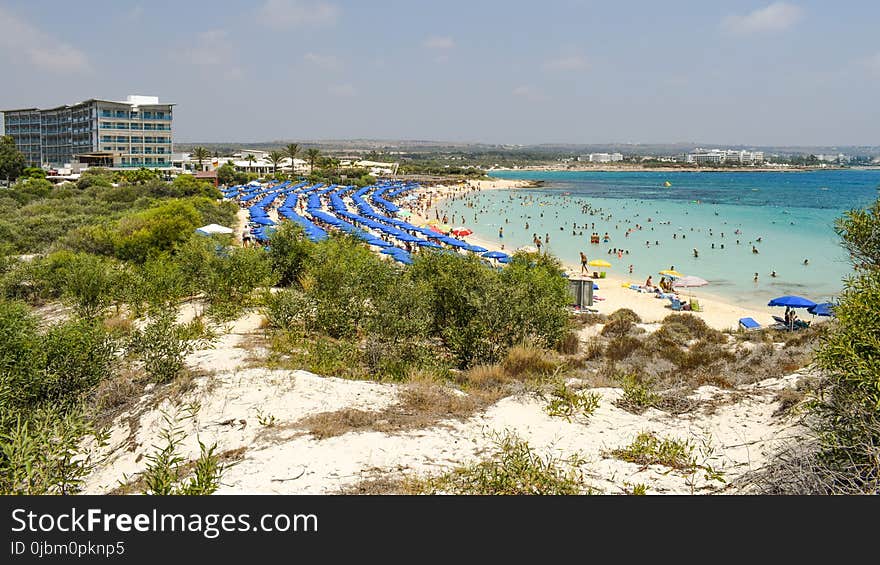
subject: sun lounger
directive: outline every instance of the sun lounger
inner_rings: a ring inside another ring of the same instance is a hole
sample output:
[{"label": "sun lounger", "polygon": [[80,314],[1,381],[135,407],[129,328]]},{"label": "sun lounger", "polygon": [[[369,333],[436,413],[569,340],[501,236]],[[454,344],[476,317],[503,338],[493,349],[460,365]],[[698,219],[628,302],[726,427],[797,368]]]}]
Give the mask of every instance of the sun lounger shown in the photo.
[{"label": "sun lounger", "polygon": [[749,330],[758,329],[762,327],[757,321],[750,317],[747,317],[739,319],[739,325],[744,329]]},{"label": "sun lounger", "polygon": [[785,326],[788,326],[788,324],[785,320],[785,319],[779,316],[773,315],[772,317],[776,322]]}]

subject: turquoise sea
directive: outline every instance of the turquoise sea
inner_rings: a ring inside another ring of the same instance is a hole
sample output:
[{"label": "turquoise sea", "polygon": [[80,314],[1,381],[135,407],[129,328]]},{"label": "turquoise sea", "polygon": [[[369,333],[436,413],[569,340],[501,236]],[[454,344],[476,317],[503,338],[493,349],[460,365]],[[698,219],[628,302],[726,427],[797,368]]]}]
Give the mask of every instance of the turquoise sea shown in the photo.
[{"label": "turquoise sea", "polygon": [[[533,189],[485,190],[449,201],[442,207],[456,226],[463,223],[485,239],[503,243],[508,251],[532,243],[535,233],[550,243],[544,247],[568,263],[578,264],[581,250],[591,259],[602,258],[613,264],[611,271],[628,277],[629,265],[633,265],[632,279],[642,283],[649,273],[658,281],[657,271],[672,267],[685,274],[705,278],[711,283],[697,291],[754,306],[764,306],[770,297],[795,293],[819,302],[836,296],[842,288],[842,279],[852,271],[832,224],[846,210],[871,204],[878,195],[880,170],[849,170],[780,172],[576,172],[493,171],[496,178],[542,180],[544,185]],[[592,232],[600,234],[600,244],[589,243]],[[620,258],[614,249],[624,250]],[[503,239],[497,235],[503,226]]]}]

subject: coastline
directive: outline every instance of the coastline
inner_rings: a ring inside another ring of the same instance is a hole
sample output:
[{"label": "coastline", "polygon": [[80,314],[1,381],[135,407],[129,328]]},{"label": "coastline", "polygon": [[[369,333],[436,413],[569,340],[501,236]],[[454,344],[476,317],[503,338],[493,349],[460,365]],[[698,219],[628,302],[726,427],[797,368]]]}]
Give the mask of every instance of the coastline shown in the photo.
[{"label": "coastline", "polygon": [[506,168],[498,167],[487,170],[487,175],[491,176],[492,172],[658,172],[681,173],[710,172],[729,172],[733,173],[742,172],[801,172],[856,169],[856,167],[733,167],[726,168],[722,167],[684,167],[662,166],[649,167],[638,165],[603,165],[591,166],[531,165],[517,168]]},{"label": "coastline", "polygon": [[[594,292],[594,298],[599,297],[591,307],[602,314],[608,314],[620,308],[630,308],[640,316],[644,323],[658,323],[674,311],[669,308],[670,300],[657,298],[653,292],[640,292],[629,288],[630,284],[641,284],[645,282],[631,276],[618,274],[607,270],[606,278],[594,280],[600,289]],[[700,317],[711,327],[721,330],[736,329],[740,318],[751,317],[764,326],[772,325],[774,321],[770,312],[732,303],[727,299],[697,290],[686,289],[677,293],[682,300],[693,298],[699,301],[703,311],[691,313]],[[441,184],[422,187],[420,195],[427,196],[430,204],[424,212],[413,206],[408,209],[412,212],[411,221],[417,225],[425,224],[446,199],[475,190],[491,190],[534,187],[535,181],[508,179],[472,181],[451,186]],[[482,246],[490,250],[512,254],[516,249],[506,249],[504,243],[475,234],[464,238],[470,243]],[[581,271],[580,265],[559,258],[569,277],[578,277]]]}]

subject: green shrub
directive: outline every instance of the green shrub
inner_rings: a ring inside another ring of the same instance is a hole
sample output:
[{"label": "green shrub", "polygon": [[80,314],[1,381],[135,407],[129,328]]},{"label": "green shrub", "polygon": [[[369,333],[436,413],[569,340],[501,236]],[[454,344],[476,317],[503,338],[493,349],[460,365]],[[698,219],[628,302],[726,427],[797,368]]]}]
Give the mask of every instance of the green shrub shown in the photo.
[{"label": "green shrub", "polygon": [[620,361],[627,358],[635,352],[642,348],[643,344],[641,340],[631,336],[624,335],[615,337],[608,342],[604,350],[604,356],[609,359],[615,361]]},{"label": "green shrub", "polygon": [[630,320],[624,317],[609,317],[609,321],[605,324],[600,332],[602,336],[611,337],[625,337],[635,327],[634,323]]},{"label": "green shrub", "polygon": [[642,413],[648,408],[657,406],[662,402],[662,397],[651,390],[650,382],[645,381],[634,374],[627,374],[620,377],[621,386],[623,390],[623,396],[615,403],[620,407],[635,413]]},{"label": "green shrub", "polygon": [[141,330],[133,330],[129,345],[129,351],[143,363],[144,369],[154,383],[167,383],[177,378],[185,368],[185,359],[187,355],[202,347],[209,346],[214,337],[203,333],[200,321],[196,320],[187,324],[178,324],[173,312],[161,311]]},{"label": "green shrub", "polygon": [[281,286],[295,286],[301,288],[302,283],[301,279],[305,274],[309,256],[313,251],[313,244],[306,238],[303,230],[299,225],[292,222],[285,222],[271,235],[269,243],[269,256],[272,266]]},{"label": "green shrub", "polygon": [[584,483],[583,477],[577,467],[583,462],[575,457],[564,460],[551,456],[542,457],[534,451],[528,443],[513,434],[506,433],[495,437],[496,448],[492,458],[471,466],[459,468],[439,477],[412,481],[409,485],[410,490],[427,494],[516,495],[563,495],[588,494],[593,490]]},{"label": "green shrub", "polygon": [[630,309],[626,308],[622,308],[615,311],[608,315],[608,321],[619,320],[623,320],[628,321],[633,324],[641,323],[642,321],[639,315]]},{"label": "green shrub", "polygon": [[562,417],[569,421],[574,417],[579,415],[584,417],[588,417],[592,415],[598,407],[601,399],[601,394],[594,392],[576,392],[567,387],[564,382],[559,382],[553,390],[549,401],[545,408],[546,412],[551,416],[555,416]]},{"label": "green shrub", "polygon": [[690,441],[673,438],[659,438],[651,432],[640,432],[629,446],[612,451],[611,455],[619,459],[640,465],[653,465],[657,464],[684,471],[692,471],[698,465],[694,453],[695,447]]}]

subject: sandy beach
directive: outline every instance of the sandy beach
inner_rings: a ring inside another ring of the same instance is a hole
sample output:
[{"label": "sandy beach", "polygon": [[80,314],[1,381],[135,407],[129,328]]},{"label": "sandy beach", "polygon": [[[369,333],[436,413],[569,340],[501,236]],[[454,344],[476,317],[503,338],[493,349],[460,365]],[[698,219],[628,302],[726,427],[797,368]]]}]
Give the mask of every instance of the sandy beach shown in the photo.
[{"label": "sandy beach", "polygon": [[[606,271],[606,277],[595,281],[599,288],[594,294],[594,302],[591,308],[603,314],[608,314],[620,308],[631,308],[647,323],[659,322],[672,312],[669,300],[657,298],[654,292],[642,292],[629,288],[630,284],[642,285],[645,281],[627,275]],[[764,326],[774,324],[771,312],[740,306],[706,292],[699,288],[680,291],[679,296],[682,300],[697,299],[703,311],[691,312],[702,318],[708,325],[719,330],[736,329],[741,318],[751,317]],[[471,180],[459,185],[436,185],[423,188],[420,194],[429,196],[431,205],[423,214],[415,205],[409,208],[413,215],[410,220],[418,226],[433,218],[433,212],[445,199],[474,190],[507,189],[534,186],[533,181],[506,179],[485,180]],[[506,248],[503,244],[471,235],[465,238],[468,242],[494,250],[512,253],[517,250]],[[570,277],[580,276],[581,270],[579,265],[568,262],[562,263]],[[655,274],[655,284],[660,278]]]}]

